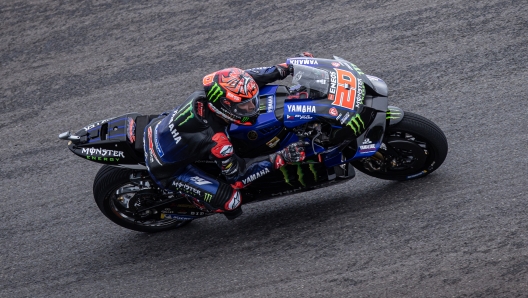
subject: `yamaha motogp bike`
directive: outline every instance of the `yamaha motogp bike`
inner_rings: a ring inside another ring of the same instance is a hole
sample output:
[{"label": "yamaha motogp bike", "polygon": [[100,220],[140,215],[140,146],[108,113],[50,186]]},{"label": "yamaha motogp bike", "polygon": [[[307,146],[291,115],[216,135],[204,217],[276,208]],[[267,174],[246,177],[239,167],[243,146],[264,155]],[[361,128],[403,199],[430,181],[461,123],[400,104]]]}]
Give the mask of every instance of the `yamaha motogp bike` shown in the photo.
[{"label": "yamaha motogp bike", "polygon": [[[310,58],[290,58],[286,62],[293,66],[292,86],[268,85],[260,89],[260,114],[254,126],[231,125],[228,134],[238,156],[249,158],[273,153],[294,142],[301,141],[310,143],[305,149],[306,158],[303,162],[287,165],[276,171],[256,174],[247,178],[249,185],[242,190],[243,204],[330,186],[348,181],[354,177],[356,169],[369,176],[389,180],[408,180],[424,177],[439,168],[447,156],[448,144],[443,131],[430,120],[388,104],[388,87],[382,79],[363,73],[356,65],[336,56],[332,59]],[[95,176],[93,187],[94,198],[101,212],[114,223],[129,229],[146,232],[157,232],[180,227],[196,219],[215,214],[194,204],[192,199],[182,193],[160,188],[150,177],[144,161],[143,139],[145,126],[158,115],[145,115],[137,113],[129,113],[124,115],[94,122],[73,133],[67,132],[60,134],[59,138],[69,141],[68,148],[83,159],[104,164]],[[199,160],[194,164],[214,177],[222,178],[216,164],[208,160]]]}]

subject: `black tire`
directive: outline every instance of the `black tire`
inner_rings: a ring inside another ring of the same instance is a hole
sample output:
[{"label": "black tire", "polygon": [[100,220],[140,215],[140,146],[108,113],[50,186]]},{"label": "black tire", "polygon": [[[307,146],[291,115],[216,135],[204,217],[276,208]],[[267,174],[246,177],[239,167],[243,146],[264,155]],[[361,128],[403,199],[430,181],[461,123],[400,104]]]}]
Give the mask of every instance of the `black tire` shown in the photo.
[{"label": "black tire", "polygon": [[133,212],[127,211],[125,207],[116,204],[120,204],[117,199],[116,191],[125,186],[131,186],[130,177],[134,170],[103,165],[98,172],[94,180],[93,191],[95,200],[102,213],[109,219],[115,223],[125,228],[142,232],[157,232],[169,230],[181,227],[189,223],[190,220],[165,219],[161,220],[138,220],[137,216],[133,216]]},{"label": "black tire", "polygon": [[423,177],[435,171],[444,161],[447,155],[448,149],[447,139],[441,129],[433,122],[421,116],[406,111],[402,120],[398,123],[387,128],[386,136],[382,145],[376,154],[371,157],[359,160],[353,162],[354,167],[363,173],[376,178],[388,180],[409,180]]}]

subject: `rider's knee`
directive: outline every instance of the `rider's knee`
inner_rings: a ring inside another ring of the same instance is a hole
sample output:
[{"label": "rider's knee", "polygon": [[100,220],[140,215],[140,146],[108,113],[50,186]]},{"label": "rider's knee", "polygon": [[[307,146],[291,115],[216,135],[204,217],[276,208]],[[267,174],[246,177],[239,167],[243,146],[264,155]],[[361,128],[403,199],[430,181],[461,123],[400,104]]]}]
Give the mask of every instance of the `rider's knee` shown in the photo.
[{"label": "rider's knee", "polygon": [[232,188],[229,184],[221,183],[221,184],[216,193],[213,197],[210,203],[212,207],[229,211],[233,210],[237,208],[241,205],[242,199],[241,193],[236,189]]}]

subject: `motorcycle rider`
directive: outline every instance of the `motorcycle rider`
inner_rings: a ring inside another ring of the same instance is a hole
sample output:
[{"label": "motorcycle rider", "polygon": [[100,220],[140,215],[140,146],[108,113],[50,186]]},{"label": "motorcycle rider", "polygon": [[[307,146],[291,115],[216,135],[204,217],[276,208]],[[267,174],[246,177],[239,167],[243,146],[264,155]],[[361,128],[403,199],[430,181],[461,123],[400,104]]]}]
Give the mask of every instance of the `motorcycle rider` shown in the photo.
[{"label": "motorcycle rider", "polygon": [[[241,205],[242,198],[239,190],[249,185],[248,181],[266,174],[283,166],[287,163],[298,162],[304,159],[304,143],[294,143],[275,153],[251,159],[237,157],[228,136],[228,130],[231,123],[238,125],[254,125],[259,113],[259,88],[269,83],[286,78],[293,71],[289,65],[281,64],[270,67],[256,68],[245,71],[238,68],[226,68],[207,75],[203,78],[203,90],[192,93],[182,105],[163,117],[159,117],[150,122],[145,129],[144,139],[145,159],[151,177],[161,187],[185,193],[200,209],[224,213],[229,220],[242,214]],[[223,177],[220,181],[192,164],[198,160],[212,160],[217,164]],[[251,179],[246,179],[252,175]]]}]

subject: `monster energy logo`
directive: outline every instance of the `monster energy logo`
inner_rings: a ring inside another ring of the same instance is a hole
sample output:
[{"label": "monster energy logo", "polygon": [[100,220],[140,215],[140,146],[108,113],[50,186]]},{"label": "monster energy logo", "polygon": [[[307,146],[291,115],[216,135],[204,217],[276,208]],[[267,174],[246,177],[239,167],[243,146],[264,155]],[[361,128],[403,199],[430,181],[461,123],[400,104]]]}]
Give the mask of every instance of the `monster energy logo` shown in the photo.
[{"label": "monster energy logo", "polygon": [[243,117],[241,120],[241,122],[247,122],[249,119],[249,117]]},{"label": "monster energy logo", "polygon": [[402,113],[397,110],[393,110],[389,109],[386,113],[386,119],[397,119],[401,117]]},{"label": "monster energy logo", "polygon": [[192,101],[188,102],[183,108],[181,112],[174,120],[175,121],[182,116],[189,114],[185,120],[181,122],[178,126],[180,126],[187,122],[190,119],[194,117],[194,115],[192,111]]},{"label": "monster energy logo", "polygon": [[204,201],[206,202],[210,202],[212,198],[212,194],[208,193],[205,193],[204,196]]},{"label": "monster energy logo", "polygon": [[223,92],[218,84],[217,85],[216,81],[207,94],[207,98],[212,102],[216,102],[223,94]]},{"label": "monster energy logo", "polygon": [[[297,164],[292,164],[297,166],[296,172],[298,181],[303,187],[307,187],[306,183],[304,179],[305,178],[305,174],[303,169],[300,163],[295,163]],[[288,166],[285,166],[280,168],[280,170],[282,173],[284,177],[285,182],[291,186],[293,186],[290,180],[290,178],[287,170]],[[314,178],[314,181],[317,182],[318,180],[317,171],[315,168],[314,164],[308,164],[308,166]]]},{"label": "monster energy logo", "polygon": [[355,114],[346,125],[346,126],[350,126],[356,136],[360,132],[363,127],[364,130],[365,126],[365,125],[359,114]]}]

